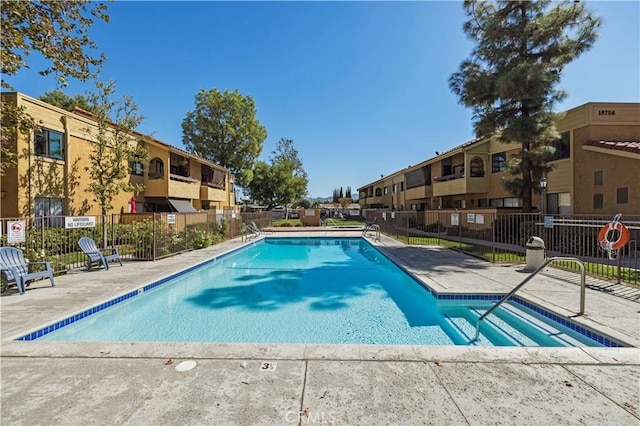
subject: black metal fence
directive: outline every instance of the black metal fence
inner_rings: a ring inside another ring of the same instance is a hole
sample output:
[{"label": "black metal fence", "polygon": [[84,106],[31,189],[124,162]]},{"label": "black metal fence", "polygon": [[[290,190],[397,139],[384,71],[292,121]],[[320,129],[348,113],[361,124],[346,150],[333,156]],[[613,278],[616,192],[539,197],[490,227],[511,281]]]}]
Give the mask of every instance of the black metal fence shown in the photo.
[{"label": "black metal fence", "polygon": [[[486,259],[496,263],[518,263],[526,261],[526,244],[531,236],[541,237],[545,244],[547,256],[565,256],[576,257],[583,261],[589,274],[618,282],[640,286],[640,215],[629,215],[622,217],[621,223],[629,230],[630,241],[610,258],[609,253],[602,250],[598,236],[602,227],[612,222],[613,217],[578,215],[566,216],[500,212],[496,210],[435,211],[367,212],[367,222],[376,221],[382,232],[408,244],[431,244],[448,246]],[[571,262],[553,264],[568,269],[574,269],[579,266]]]},{"label": "black metal fence", "polygon": [[99,247],[117,247],[123,259],[134,260],[155,260],[191,250],[202,248],[241,235],[243,223],[254,222],[261,227],[267,226],[272,222],[269,212],[249,213],[239,213],[230,211],[218,212],[213,211],[200,213],[158,213],[118,214],[103,216],[63,217],[9,218],[0,219],[2,233],[0,237],[0,246],[10,245],[21,249],[29,261],[50,261],[56,274],[86,265],[86,257],[79,248],[77,242],[82,237],[91,237]]},{"label": "black metal fence", "polygon": [[[630,231],[629,241],[612,260],[600,247],[598,232],[613,218],[601,216],[543,216],[539,214],[507,213],[495,210],[437,211],[366,211],[367,222],[375,220],[382,232],[408,244],[431,244],[447,246],[498,263],[523,263],[526,259],[526,242],[532,236],[539,236],[545,243],[547,256],[571,256],[584,260],[588,274],[640,287],[640,215],[622,217],[621,221]],[[46,217],[13,219],[1,218],[0,246],[10,245],[21,248],[30,261],[49,261],[57,273],[86,265],[86,257],[79,249],[77,242],[83,236],[91,237],[101,247],[118,247],[122,258],[132,260],[155,260],[187,251],[204,247],[242,235],[243,224],[254,222],[260,229],[272,225],[273,215],[269,212],[241,213],[226,211],[223,212],[118,214],[77,218],[61,217]],[[553,264],[568,269],[578,268],[573,262]],[[17,237],[21,242],[11,242]]]}]

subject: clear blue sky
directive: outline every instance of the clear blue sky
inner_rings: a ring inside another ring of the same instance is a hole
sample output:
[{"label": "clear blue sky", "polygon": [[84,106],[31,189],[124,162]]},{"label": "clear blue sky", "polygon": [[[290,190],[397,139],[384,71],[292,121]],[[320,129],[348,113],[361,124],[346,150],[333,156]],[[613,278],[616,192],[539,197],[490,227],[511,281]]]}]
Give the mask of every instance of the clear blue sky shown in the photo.
[{"label": "clear blue sky", "polygon": [[[460,105],[448,87],[448,78],[469,55],[473,45],[461,31],[465,16],[460,2],[123,2],[108,3],[112,23],[95,25],[89,35],[108,58],[100,78],[117,80],[118,93],[132,95],[146,119],[139,130],[153,135],[161,141],[183,148],[181,123],[187,111],[194,109],[195,94],[201,89],[236,90],[255,99],[258,118],[269,132],[261,157],[266,160],[280,138],[292,138],[309,176],[309,197],[330,197],[334,188],[351,186],[354,196],[358,187],[385,175],[432,157],[436,153],[473,139],[471,112]],[[558,110],[568,109],[591,101],[640,102],[640,2],[587,2],[589,8],[605,18],[596,47],[565,68],[561,85],[570,95]],[[17,90],[35,98],[56,87],[54,80],[28,71],[8,80]],[[65,93],[75,95],[93,86],[72,80]],[[41,69],[34,56],[32,70]]]}]

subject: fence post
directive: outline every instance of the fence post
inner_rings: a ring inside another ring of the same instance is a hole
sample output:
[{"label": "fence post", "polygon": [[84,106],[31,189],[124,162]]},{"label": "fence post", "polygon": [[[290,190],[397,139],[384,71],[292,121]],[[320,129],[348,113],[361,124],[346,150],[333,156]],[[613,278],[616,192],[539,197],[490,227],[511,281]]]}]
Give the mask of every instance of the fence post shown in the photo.
[{"label": "fence post", "polygon": [[459,238],[459,249],[462,249],[462,214],[460,213],[456,210],[456,214],[458,214],[458,218]]},{"label": "fence post", "polygon": [[497,212],[493,212],[492,214],[491,212],[492,218],[492,247],[491,245],[492,253],[492,263],[496,263],[496,227],[498,222],[497,218],[498,218]]},{"label": "fence post", "polygon": [[45,255],[45,218],[44,211],[41,215],[41,247],[40,256],[42,261],[44,261]]},{"label": "fence post", "polygon": [[156,222],[156,213],[153,213],[153,224],[152,237],[153,241],[152,242],[152,253],[151,253],[153,262],[154,261],[156,261],[156,250],[157,238],[156,231],[157,233]]},{"label": "fence post", "polygon": [[624,250],[622,249],[618,249],[616,258],[617,260],[617,284],[621,284],[621,269],[622,265],[621,264],[621,259],[623,255],[624,257]]}]

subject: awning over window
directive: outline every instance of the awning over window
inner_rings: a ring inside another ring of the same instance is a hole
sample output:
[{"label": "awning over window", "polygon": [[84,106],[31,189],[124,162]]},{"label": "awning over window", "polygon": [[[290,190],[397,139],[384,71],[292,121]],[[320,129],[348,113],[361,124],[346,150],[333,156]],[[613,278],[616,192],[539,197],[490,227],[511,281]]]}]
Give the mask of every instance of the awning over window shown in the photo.
[{"label": "awning over window", "polygon": [[168,199],[169,202],[174,209],[178,212],[197,212],[197,211],[191,204],[188,200],[170,199]]}]

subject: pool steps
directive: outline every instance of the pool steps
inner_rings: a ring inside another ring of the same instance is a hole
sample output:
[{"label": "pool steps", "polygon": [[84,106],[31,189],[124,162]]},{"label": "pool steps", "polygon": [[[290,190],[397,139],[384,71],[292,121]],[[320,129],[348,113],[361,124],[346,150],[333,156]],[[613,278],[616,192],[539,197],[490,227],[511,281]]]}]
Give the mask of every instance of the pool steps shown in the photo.
[{"label": "pool steps", "polygon": [[[497,310],[482,323],[479,340],[471,345],[486,346],[575,346],[580,347],[588,345],[566,334],[561,328],[543,321],[525,310],[508,303]],[[468,308],[458,307],[451,309],[446,309],[444,313],[445,320],[450,327],[448,331],[457,334],[452,339],[470,343],[475,334],[475,325],[478,318],[489,308]]]}]

